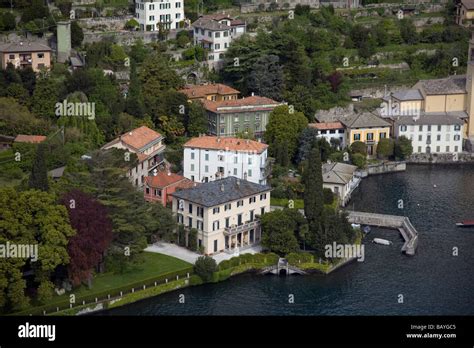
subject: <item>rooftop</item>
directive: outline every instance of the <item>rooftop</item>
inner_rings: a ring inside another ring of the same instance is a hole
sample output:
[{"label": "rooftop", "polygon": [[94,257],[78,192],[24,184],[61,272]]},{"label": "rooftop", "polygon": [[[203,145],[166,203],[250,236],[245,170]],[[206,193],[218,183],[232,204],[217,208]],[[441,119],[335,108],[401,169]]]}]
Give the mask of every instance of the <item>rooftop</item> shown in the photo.
[{"label": "rooftop", "polygon": [[186,182],[186,187],[193,187],[194,183],[190,180],[180,175],[174,173],[163,171],[159,171],[157,175],[145,177],[145,181],[148,186],[155,188],[163,188],[175,183],[182,182]]},{"label": "rooftop", "polygon": [[465,7],[466,7],[466,9],[470,10],[474,10],[474,0],[461,0],[462,5]]},{"label": "rooftop", "polygon": [[52,50],[49,46],[42,44],[34,42],[21,42],[17,43],[8,43],[0,45],[0,52],[9,52],[13,53],[20,52],[29,52],[46,51],[50,51]]},{"label": "rooftop", "polygon": [[247,197],[270,191],[271,187],[254,183],[231,176],[222,179],[201,184],[195,187],[174,192],[172,196],[178,199],[182,199],[188,201],[207,207],[211,207],[220,205]]},{"label": "rooftop", "polygon": [[414,88],[420,88],[427,95],[433,95],[456,94],[462,94],[466,93],[466,75],[454,75],[446,78],[440,79],[421,80],[416,84],[415,84]]},{"label": "rooftop", "polygon": [[424,99],[419,89],[407,89],[409,90],[404,90],[392,93],[392,97],[393,97],[401,101],[419,100],[423,100]]},{"label": "rooftop", "polygon": [[47,137],[46,136],[38,135],[26,135],[20,134],[18,135],[17,135],[14,141],[16,142],[29,143],[40,143],[46,140]]},{"label": "rooftop", "polygon": [[372,113],[368,112],[363,113],[350,115],[345,118],[340,118],[340,122],[349,128],[359,128],[380,127],[389,127],[391,124],[386,121]]},{"label": "rooftop", "polygon": [[308,126],[319,130],[324,130],[343,129],[344,127],[344,125],[340,122],[321,122],[319,123],[309,123]]},{"label": "rooftop", "polygon": [[222,24],[217,21],[213,19],[207,19],[202,17],[198,19],[191,26],[210,30],[229,30],[232,28],[231,27],[224,24]]},{"label": "rooftop", "polygon": [[262,143],[257,141],[228,137],[222,138],[214,136],[202,136],[191,139],[182,146],[184,147],[199,148],[206,149],[221,150],[225,150],[243,152],[252,152],[261,153],[268,148],[268,145]]},{"label": "rooftop", "polygon": [[237,94],[241,94],[238,90],[223,84],[216,84],[192,85],[185,86],[185,88],[178,91],[188,96],[188,98],[203,98],[209,95],[215,94],[222,95]]},{"label": "rooftop", "polygon": [[323,164],[322,169],[323,182],[327,183],[340,184],[345,184],[349,183],[357,169],[357,166],[341,163],[333,162],[335,163],[327,163]]},{"label": "rooftop", "polygon": [[204,107],[209,111],[217,113],[234,112],[244,112],[248,110],[255,111],[269,111],[273,110],[276,106],[280,105],[280,103],[269,98],[257,96],[253,96],[240,99],[223,101],[204,101]]},{"label": "rooftop", "polygon": [[398,125],[461,125],[465,122],[456,115],[448,113],[422,113],[419,118],[410,117],[402,116],[395,119],[395,124]]},{"label": "rooftop", "polygon": [[115,139],[111,142],[102,147],[105,148],[111,145],[120,141],[138,150],[144,147],[152,142],[162,138],[161,134],[145,126],[140,127],[132,130],[126,133]]}]

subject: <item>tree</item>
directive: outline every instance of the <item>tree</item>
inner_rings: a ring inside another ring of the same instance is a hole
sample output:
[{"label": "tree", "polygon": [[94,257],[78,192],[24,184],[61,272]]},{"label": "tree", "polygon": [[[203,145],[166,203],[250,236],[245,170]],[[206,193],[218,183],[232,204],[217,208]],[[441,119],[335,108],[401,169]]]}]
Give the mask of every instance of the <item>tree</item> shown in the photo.
[{"label": "tree", "polygon": [[0,18],[0,23],[1,21],[3,28],[0,30],[4,31],[8,31],[13,30],[16,28],[16,23],[15,16],[10,12],[4,12],[2,16]]},{"label": "tree", "polygon": [[79,190],[73,190],[62,196],[61,203],[67,208],[71,225],[78,233],[69,240],[68,249],[68,253],[70,257],[70,262],[68,266],[68,276],[74,286],[78,285],[83,281],[88,280],[90,285],[93,270],[103,261],[104,255],[112,240],[112,223],[104,206],[89,195],[84,193]]},{"label": "tree", "polygon": [[197,275],[205,282],[212,280],[213,273],[217,271],[217,266],[216,262],[212,257],[208,256],[199,256],[194,265],[194,270]]},{"label": "tree", "polygon": [[32,99],[32,105],[31,109],[34,114],[40,117],[45,118],[51,118],[55,116],[55,104],[58,102],[60,93],[60,87],[59,83],[51,78],[45,77],[38,80],[35,87]]},{"label": "tree", "polygon": [[201,103],[189,103],[187,110],[187,115],[186,128],[188,135],[192,137],[207,132],[208,128],[208,121],[206,112]]},{"label": "tree", "polygon": [[367,148],[366,144],[360,141],[356,141],[352,143],[350,147],[352,153],[356,153],[364,155],[367,155]]},{"label": "tree", "polygon": [[396,141],[395,143],[394,150],[394,154],[397,159],[404,160],[410,157],[413,152],[412,140],[404,136],[400,136]]},{"label": "tree", "polygon": [[279,57],[275,55],[267,55],[257,59],[257,60],[252,67],[247,84],[248,86],[248,90],[253,92],[257,95],[277,100],[282,100],[282,95],[284,88],[284,79],[283,70],[279,63]]},{"label": "tree", "polygon": [[78,23],[77,21],[72,21],[71,26],[71,46],[75,48],[80,47],[84,38],[84,34],[82,29]]},{"label": "tree", "polygon": [[297,215],[293,214],[298,214],[302,217],[298,211],[285,208],[282,210],[276,210],[265,214],[261,217],[262,231],[262,246],[271,251],[283,255],[296,251],[299,249],[297,237],[299,230]]},{"label": "tree", "polygon": [[394,143],[393,139],[387,138],[383,138],[382,140],[381,138],[377,145],[377,153],[378,157],[386,159],[394,155]]},{"label": "tree", "polygon": [[43,191],[48,191],[49,189],[46,164],[45,162],[46,150],[46,144],[39,144],[37,148],[34,160],[32,169],[29,180],[29,188],[33,189],[37,189]]},{"label": "tree", "polygon": [[323,215],[324,205],[322,169],[320,150],[318,144],[315,142],[303,167],[302,182],[304,186],[304,209],[306,218],[310,226],[310,231],[313,235],[318,232],[317,226],[321,224]]},{"label": "tree", "polygon": [[277,107],[271,112],[264,137],[270,148],[270,152],[273,156],[279,151],[281,146],[286,143],[288,150],[288,156],[290,160],[294,158],[298,144],[298,140],[301,133],[307,126],[308,122],[303,113],[291,110],[291,112],[287,105],[283,105]]},{"label": "tree", "polygon": [[416,44],[418,41],[418,34],[415,26],[411,20],[407,18],[405,18],[399,21],[400,33],[402,38],[405,42],[406,43],[412,45],[412,44]]},{"label": "tree", "polygon": [[19,192],[11,188],[0,188],[0,210],[2,214],[2,220],[0,224],[0,241],[8,241],[13,244],[30,245],[37,245],[38,249],[37,260],[18,258],[0,258],[0,307],[6,311],[19,310],[25,308],[29,301],[25,294],[26,282],[23,275],[31,272],[34,277],[34,285],[30,282],[30,287],[37,286],[39,299],[44,300],[50,297],[52,288],[51,275],[59,265],[66,265],[69,261],[67,250],[68,241],[75,233],[70,225],[66,207],[57,204],[54,195],[36,190],[30,190]]},{"label": "tree", "polygon": [[46,7],[43,0],[32,0],[31,5],[26,8],[23,12],[21,19],[21,23],[26,23],[32,21],[36,19],[48,18],[50,14],[49,15],[49,11],[47,5]]},{"label": "tree", "polygon": [[352,154],[351,155],[351,160],[352,164],[357,166],[359,168],[365,168],[365,167],[367,163],[367,156],[359,153],[354,153]]},{"label": "tree", "polygon": [[39,119],[33,116],[25,106],[21,105],[13,98],[0,98],[0,134],[15,136],[18,134],[45,134],[49,129],[49,123],[45,120]]}]

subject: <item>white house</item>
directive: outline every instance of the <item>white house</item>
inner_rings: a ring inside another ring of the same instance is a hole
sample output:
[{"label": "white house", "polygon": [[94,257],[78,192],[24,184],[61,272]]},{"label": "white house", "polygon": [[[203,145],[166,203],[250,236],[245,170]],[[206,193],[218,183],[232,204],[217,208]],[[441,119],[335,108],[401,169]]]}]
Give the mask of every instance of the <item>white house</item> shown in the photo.
[{"label": "white house", "polygon": [[215,14],[201,17],[192,24],[194,37],[194,44],[199,45],[208,50],[207,62],[210,68],[219,69],[223,63],[224,54],[228,49],[232,40],[246,32],[246,22],[239,20],[235,20],[225,14]]},{"label": "white house", "polygon": [[320,123],[310,123],[308,126],[317,130],[318,132],[318,137],[324,138],[329,144],[338,144],[337,147],[341,149],[345,148],[346,144],[345,139],[345,129],[344,125],[340,122],[322,122]]},{"label": "white house", "polygon": [[162,29],[175,29],[179,28],[179,23],[185,19],[184,12],[184,0],[135,0],[135,17],[139,24],[141,31],[158,31],[161,23]]},{"label": "white house", "polygon": [[130,170],[127,175],[135,186],[142,187],[145,182],[145,178],[153,173],[153,170],[164,164],[164,158],[163,154],[166,147],[163,142],[164,138],[161,134],[145,126],[142,126],[124,134],[104,145],[101,149],[105,150],[113,148],[123,149],[131,153],[135,153],[138,158],[138,165]]},{"label": "white house", "polygon": [[207,182],[226,177],[232,176],[255,183],[265,185],[271,170],[271,165],[268,158],[267,145],[257,141],[237,138],[222,138],[214,136],[200,136],[190,140],[183,145],[184,149],[183,166],[184,176],[189,179],[196,182]]},{"label": "white house", "polygon": [[445,113],[430,113],[428,114],[422,114],[419,118],[407,117],[399,117],[395,119],[394,126],[394,135],[396,138],[403,136],[412,140],[413,153],[458,153],[462,151],[463,133],[463,129],[464,121],[458,117]]},{"label": "white house", "polygon": [[271,187],[254,183],[234,177],[228,177],[222,179],[202,184],[192,188],[180,190],[172,193],[172,210],[176,217],[177,221],[188,229],[195,228],[198,232],[198,246],[203,247],[206,255],[225,251],[232,252],[237,248],[245,248],[257,243],[261,240],[261,231],[259,217],[267,212],[270,212],[270,195]]},{"label": "white house", "polygon": [[361,180],[357,172],[357,166],[355,166],[343,163],[326,163],[322,165],[323,188],[328,188],[339,197],[340,203],[343,207],[347,204],[351,197],[352,192],[357,188]]}]

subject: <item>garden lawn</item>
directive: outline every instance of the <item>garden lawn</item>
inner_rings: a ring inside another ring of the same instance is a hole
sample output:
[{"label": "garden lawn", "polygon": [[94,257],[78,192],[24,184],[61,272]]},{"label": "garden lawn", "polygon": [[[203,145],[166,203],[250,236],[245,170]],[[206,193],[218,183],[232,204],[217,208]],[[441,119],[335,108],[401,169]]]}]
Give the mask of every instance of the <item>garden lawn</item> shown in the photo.
[{"label": "garden lawn", "polygon": [[92,287],[90,290],[84,285],[72,291],[60,296],[54,296],[46,305],[57,303],[69,298],[72,293],[78,299],[83,296],[87,296],[102,292],[107,290],[111,290],[137,282],[160,276],[168,273],[182,270],[192,266],[191,264],[176,258],[158,253],[144,252],[143,255],[144,262],[137,265],[131,268],[126,272],[121,274],[117,273],[106,273],[95,276],[92,283]]}]

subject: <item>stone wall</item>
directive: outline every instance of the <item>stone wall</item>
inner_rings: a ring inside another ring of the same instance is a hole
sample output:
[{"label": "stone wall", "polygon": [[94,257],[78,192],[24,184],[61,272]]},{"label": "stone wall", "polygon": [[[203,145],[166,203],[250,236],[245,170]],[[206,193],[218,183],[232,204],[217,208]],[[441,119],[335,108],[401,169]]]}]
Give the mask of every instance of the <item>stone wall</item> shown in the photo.
[{"label": "stone wall", "polygon": [[368,165],[367,169],[368,175],[372,175],[383,174],[387,173],[405,171],[406,169],[406,162],[386,162],[372,165]]},{"label": "stone wall", "polygon": [[434,163],[443,164],[451,164],[470,163],[474,163],[474,153],[462,152],[464,153],[452,154],[453,153],[447,154],[413,154],[409,159],[408,163],[413,164],[436,164]]}]

